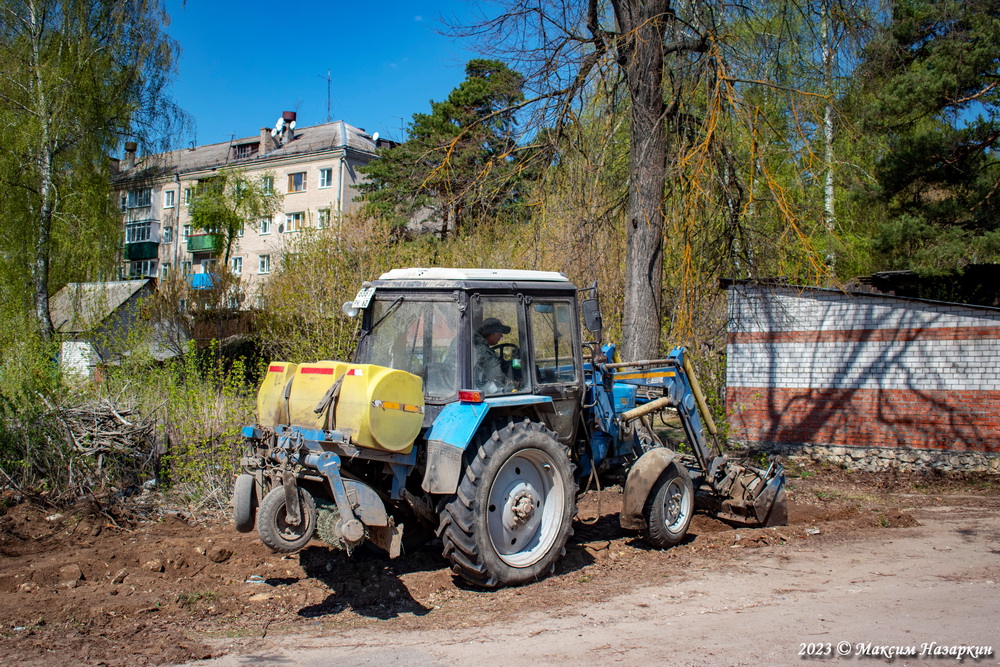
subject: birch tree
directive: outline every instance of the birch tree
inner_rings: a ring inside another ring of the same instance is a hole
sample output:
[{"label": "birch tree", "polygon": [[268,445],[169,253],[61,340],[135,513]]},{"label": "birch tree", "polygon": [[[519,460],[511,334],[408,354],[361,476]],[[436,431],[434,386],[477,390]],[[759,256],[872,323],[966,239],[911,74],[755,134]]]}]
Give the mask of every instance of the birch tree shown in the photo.
[{"label": "birch tree", "polygon": [[[83,242],[101,244],[99,255],[114,264],[119,238],[114,230],[121,226],[110,203],[108,155],[116,153],[125,139],[138,139],[150,153],[167,147],[152,140],[169,136],[170,120],[181,117],[163,93],[179,49],[164,31],[168,19],[159,0],[1,0],[0,5],[0,153],[0,180],[8,194],[1,205],[6,227],[0,238],[0,254],[8,278],[27,275],[25,290],[39,333],[50,339],[54,330],[48,311],[53,256],[60,252],[75,253]],[[74,267],[76,276],[85,275],[89,267]]]}]

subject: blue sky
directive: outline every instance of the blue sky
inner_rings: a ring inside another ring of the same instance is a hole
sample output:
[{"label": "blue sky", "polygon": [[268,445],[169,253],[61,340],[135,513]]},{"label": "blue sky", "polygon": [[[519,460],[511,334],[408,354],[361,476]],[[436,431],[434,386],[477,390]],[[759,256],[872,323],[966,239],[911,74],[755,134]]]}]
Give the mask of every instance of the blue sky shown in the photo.
[{"label": "blue sky", "polygon": [[437,33],[444,27],[440,19],[469,19],[477,14],[474,5],[457,0],[430,3],[389,1],[377,2],[310,2],[290,3],[220,0],[166,0],[171,22],[168,31],[183,49],[171,91],[174,101],[192,117],[196,125],[195,135],[176,139],[176,148],[194,140],[200,145],[255,135],[263,126],[273,126],[282,111],[297,111],[299,127],[323,123],[327,115],[327,69],[332,79],[330,113],[332,120],[340,120],[396,140],[415,112],[429,112],[429,100],[440,101],[464,79],[464,64],[476,55],[469,44]]}]

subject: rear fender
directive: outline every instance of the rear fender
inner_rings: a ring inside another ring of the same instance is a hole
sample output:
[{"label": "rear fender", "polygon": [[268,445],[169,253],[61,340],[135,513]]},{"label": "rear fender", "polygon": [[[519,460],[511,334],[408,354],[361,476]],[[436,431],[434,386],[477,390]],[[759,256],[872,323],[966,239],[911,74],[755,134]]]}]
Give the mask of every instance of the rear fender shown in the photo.
[{"label": "rear fender", "polygon": [[456,402],[445,406],[434,421],[427,435],[427,453],[426,466],[421,488],[429,494],[452,494],[457,490],[461,475],[463,454],[490,411],[500,411],[519,406],[542,404],[552,405],[551,397],[533,395],[491,397],[480,403]]},{"label": "rear fender", "polygon": [[663,472],[669,465],[676,465],[676,452],[667,448],[659,447],[647,452],[640,457],[632,467],[627,478],[624,493],[622,509],[620,515],[620,524],[623,529],[640,530],[647,528],[644,512],[646,501],[653,487]]}]

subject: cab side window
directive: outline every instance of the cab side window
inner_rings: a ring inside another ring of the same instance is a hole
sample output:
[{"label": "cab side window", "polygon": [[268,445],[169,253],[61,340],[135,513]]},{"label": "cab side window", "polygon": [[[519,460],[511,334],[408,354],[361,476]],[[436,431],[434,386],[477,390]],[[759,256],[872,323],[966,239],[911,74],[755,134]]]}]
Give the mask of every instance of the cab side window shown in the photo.
[{"label": "cab side window", "polygon": [[471,362],[473,388],[490,395],[513,393],[527,390],[531,386],[525,373],[526,328],[523,323],[521,315],[522,309],[519,301],[509,297],[481,297],[473,299]]},{"label": "cab side window", "polygon": [[574,356],[573,322],[574,312],[571,303],[566,301],[535,299],[531,305],[530,312],[536,377],[535,381],[540,384],[565,383],[575,383],[578,379]]}]

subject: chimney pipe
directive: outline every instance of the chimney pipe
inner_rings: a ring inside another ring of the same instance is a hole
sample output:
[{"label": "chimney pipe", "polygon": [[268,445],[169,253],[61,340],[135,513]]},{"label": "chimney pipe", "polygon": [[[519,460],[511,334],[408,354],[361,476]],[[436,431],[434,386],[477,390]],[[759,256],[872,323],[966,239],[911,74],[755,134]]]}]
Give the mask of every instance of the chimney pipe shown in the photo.
[{"label": "chimney pipe", "polygon": [[271,129],[263,126],[260,130],[260,146],[259,150],[262,155],[271,152],[277,148],[277,145],[275,140],[271,133]]},{"label": "chimney pipe", "polygon": [[135,165],[136,159],[137,143],[135,142],[125,142],[125,153],[124,170],[131,170]]}]

